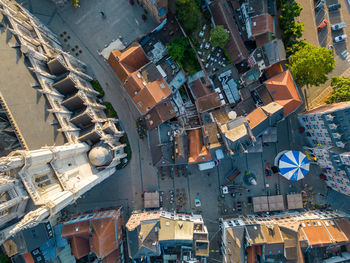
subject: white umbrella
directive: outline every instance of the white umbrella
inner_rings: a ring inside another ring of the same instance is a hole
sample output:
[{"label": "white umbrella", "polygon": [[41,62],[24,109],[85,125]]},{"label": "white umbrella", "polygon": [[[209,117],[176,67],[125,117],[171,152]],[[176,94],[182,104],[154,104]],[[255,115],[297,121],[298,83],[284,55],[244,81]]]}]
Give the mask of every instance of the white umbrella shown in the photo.
[{"label": "white umbrella", "polygon": [[280,172],[283,176],[289,180],[292,180],[297,181],[304,178],[307,174],[309,172],[309,168],[310,164],[309,161],[306,156],[302,152],[298,151],[289,151],[285,153],[284,153],[280,159],[279,162],[279,168]]}]

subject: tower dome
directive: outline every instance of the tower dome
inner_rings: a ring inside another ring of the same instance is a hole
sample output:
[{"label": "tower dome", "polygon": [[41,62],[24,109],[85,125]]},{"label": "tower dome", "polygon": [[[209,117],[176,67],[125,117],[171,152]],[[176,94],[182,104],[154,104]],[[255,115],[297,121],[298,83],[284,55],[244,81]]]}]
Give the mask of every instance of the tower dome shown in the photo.
[{"label": "tower dome", "polygon": [[95,146],[89,153],[89,159],[91,163],[95,166],[102,166],[108,164],[112,159],[112,155],[110,151],[104,146],[102,145],[98,145],[100,146]]}]

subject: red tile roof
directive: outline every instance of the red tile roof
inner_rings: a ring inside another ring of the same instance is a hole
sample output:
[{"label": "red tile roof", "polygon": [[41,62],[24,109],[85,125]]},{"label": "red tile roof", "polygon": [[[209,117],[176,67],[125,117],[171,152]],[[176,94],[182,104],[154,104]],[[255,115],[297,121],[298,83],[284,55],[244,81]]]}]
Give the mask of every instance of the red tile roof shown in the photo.
[{"label": "red tile roof", "polygon": [[263,14],[251,18],[251,22],[252,36],[254,37],[267,33],[274,33],[273,18],[270,14]]},{"label": "red tile roof", "polygon": [[74,236],[78,236],[84,238],[89,238],[90,234],[90,225],[88,221],[83,221],[85,222],[80,222],[71,224],[67,224],[63,225],[62,230],[62,237],[69,238],[73,237]]},{"label": "red tile roof", "polygon": [[226,45],[226,48],[228,52],[230,57],[234,63],[238,63],[243,60],[248,58],[248,52],[240,35],[236,24],[233,18],[233,14],[231,13],[229,8],[227,8],[226,0],[216,0],[210,5],[216,25],[224,25],[225,28],[229,30],[230,37]]},{"label": "red tile roof", "polygon": [[91,251],[95,253],[99,258],[103,258],[108,255],[117,248],[116,232],[115,227],[115,222],[114,218],[105,218],[107,219],[92,220],[91,225],[93,230],[93,234],[90,240],[90,247]]},{"label": "red tile roof", "polygon": [[162,123],[175,117],[176,113],[169,100],[168,99],[161,102],[155,106],[145,115],[145,119],[146,123],[148,129],[151,130],[157,127]]},{"label": "red tile roof", "polygon": [[204,112],[212,109],[217,108],[221,106],[221,102],[219,96],[220,95],[216,92],[214,92],[207,95],[201,97],[196,100],[196,102],[197,108],[199,112]]},{"label": "red tile roof", "polygon": [[34,260],[31,254],[32,253],[26,253],[22,255],[26,263],[34,263]]},{"label": "red tile roof", "polygon": [[265,84],[275,102],[276,102],[284,107],[284,117],[295,111],[302,101],[300,97],[292,76],[289,70],[282,73],[277,75],[270,79],[265,82]]},{"label": "red tile roof", "polygon": [[208,150],[204,144],[203,141],[202,131],[201,128],[190,130],[187,131],[189,143],[189,156],[188,161],[189,163],[198,162],[202,162],[211,160],[212,158]]},{"label": "red tile roof", "polygon": [[204,84],[200,78],[198,79],[197,79],[190,84],[190,88],[195,98],[198,98],[207,95],[211,93],[210,89],[209,89],[206,87],[210,84],[208,83],[206,83],[204,79]]},{"label": "red tile roof", "polygon": [[[122,225],[121,210],[110,210],[94,213],[92,217],[87,218],[85,221],[69,224],[69,222],[63,225],[62,230],[62,236],[70,239],[71,247],[73,255],[78,259],[83,257],[92,252],[94,252],[98,258],[103,259],[108,256],[114,251],[117,250],[122,237],[121,232]],[[115,227],[117,227],[119,241],[117,240]],[[107,262],[113,262],[112,260]]]},{"label": "red tile roof", "polygon": [[158,103],[163,100],[167,98],[171,93],[171,91],[163,78],[158,79],[153,81],[146,81],[141,75],[138,71],[136,71],[129,75],[127,80],[124,85],[125,88],[134,101],[136,105],[139,109],[143,115],[145,114]]},{"label": "red tile roof", "polygon": [[141,46],[137,43],[134,43],[124,51],[117,50],[113,50],[109,56],[108,61],[110,65],[120,79],[123,84],[128,76],[133,72],[137,70],[149,62]]},{"label": "red tile roof", "polygon": [[120,254],[119,250],[116,250],[114,251],[109,255],[103,259],[102,263],[118,263],[122,262],[120,260]]},{"label": "red tile roof", "polygon": [[90,253],[89,240],[87,239],[75,236],[73,236],[70,240],[71,249],[72,253],[76,259],[80,259],[89,254]]},{"label": "red tile roof", "polygon": [[268,78],[271,78],[283,72],[283,70],[282,66],[280,62],[277,63],[266,69],[266,71]]}]

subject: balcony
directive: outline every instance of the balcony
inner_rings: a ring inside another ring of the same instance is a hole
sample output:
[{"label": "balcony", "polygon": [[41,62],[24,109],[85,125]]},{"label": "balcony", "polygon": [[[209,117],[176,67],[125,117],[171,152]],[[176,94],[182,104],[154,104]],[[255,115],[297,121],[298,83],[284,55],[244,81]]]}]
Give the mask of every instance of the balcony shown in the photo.
[{"label": "balcony", "polygon": [[329,121],[333,121],[334,117],[335,116],[331,114],[327,114],[326,116],[326,120]]},{"label": "balcony", "polygon": [[342,135],[343,134],[337,133],[332,133],[332,136],[337,139],[340,139]]},{"label": "balcony", "polygon": [[329,123],[329,128],[332,130],[334,130],[338,128],[338,125],[333,123],[331,123],[330,125]]}]

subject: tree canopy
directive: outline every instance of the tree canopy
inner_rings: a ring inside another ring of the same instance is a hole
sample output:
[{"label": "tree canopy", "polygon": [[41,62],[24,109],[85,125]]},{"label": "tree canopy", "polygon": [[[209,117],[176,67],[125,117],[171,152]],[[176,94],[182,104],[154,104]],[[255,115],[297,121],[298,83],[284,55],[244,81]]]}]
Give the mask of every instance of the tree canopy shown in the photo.
[{"label": "tree canopy", "polygon": [[182,60],[184,57],[184,55],[186,48],[189,44],[187,40],[187,39],[176,36],[172,41],[172,42],[167,44],[168,50],[169,55],[175,60],[178,61],[182,61]]},{"label": "tree canopy", "polygon": [[223,48],[226,44],[229,38],[229,34],[224,27],[225,26],[219,25],[214,28],[211,29],[210,34],[210,41],[213,46]]},{"label": "tree canopy", "polygon": [[312,85],[319,85],[326,82],[327,78],[327,74],[333,70],[335,66],[335,61],[331,50],[322,47],[318,47],[306,42],[305,42],[302,48],[297,51],[290,57],[288,66],[290,69],[295,79],[299,84]]},{"label": "tree canopy", "polygon": [[333,91],[331,95],[326,102],[327,103],[329,104],[334,103],[345,101],[350,101],[350,78],[346,77],[333,77],[331,80],[331,86],[333,87]]},{"label": "tree canopy", "polygon": [[199,7],[196,1],[197,0],[176,0],[176,16],[186,32],[188,33],[192,33],[194,31],[199,27],[201,14]]}]

